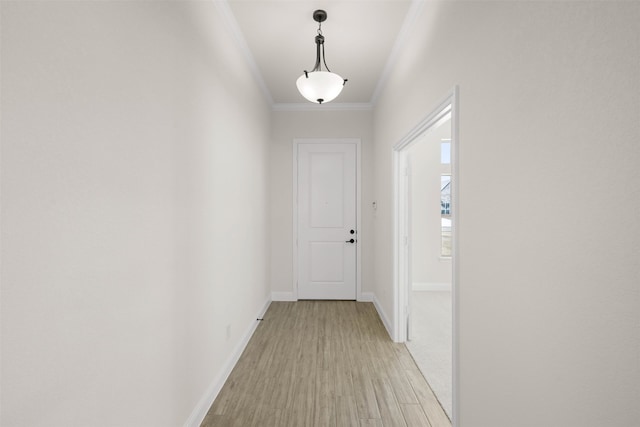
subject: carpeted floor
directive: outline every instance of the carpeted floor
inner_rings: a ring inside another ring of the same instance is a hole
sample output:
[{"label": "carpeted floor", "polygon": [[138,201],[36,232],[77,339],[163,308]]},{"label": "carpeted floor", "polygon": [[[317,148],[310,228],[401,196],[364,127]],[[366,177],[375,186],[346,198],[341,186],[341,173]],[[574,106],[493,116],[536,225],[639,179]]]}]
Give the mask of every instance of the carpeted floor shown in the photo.
[{"label": "carpeted floor", "polygon": [[418,366],[427,380],[447,414],[451,419],[452,407],[452,309],[451,292],[431,291],[415,291],[412,293],[413,325],[412,340],[407,342],[407,346]]}]

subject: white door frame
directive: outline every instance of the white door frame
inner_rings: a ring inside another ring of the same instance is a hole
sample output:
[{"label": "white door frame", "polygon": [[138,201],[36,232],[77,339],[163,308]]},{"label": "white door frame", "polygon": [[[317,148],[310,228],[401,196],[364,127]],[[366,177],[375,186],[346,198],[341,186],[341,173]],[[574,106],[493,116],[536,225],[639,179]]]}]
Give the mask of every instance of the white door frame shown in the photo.
[{"label": "white door frame", "polygon": [[410,284],[408,279],[410,262],[407,242],[410,229],[410,225],[408,213],[405,208],[408,188],[408,179],[405,173],[407,161],[407,149],[422,135],[450,112],[452,131],[451,137],[452,213],[452,317],[453,341],[452,345],[453,393],[452,426],[457,426],[458,354],[458,294],[459,266],[458,241],[459,235],[458,228],[460,207],[459,202],[459,156],[458,133],[458,87],[456,86],[449,93],[444,100],[403,138],[393,147],[394,229],[394,294],[393,339],[397,342],[405,342],[407,338],[409,288]]},{"label": "white door frame", "polygon": [[356,300],[361,302],[361,241],[360,237],[362,233],[361,208],[361,140],[358,138],[295,138],[292,145],[293,179],[292,206],[293,206],[293,237],[292,241],[293,265],[293,281],[294,285],[293,296],[293,300],[298,300],[298,205],[297,201],[298,187],[298,146],[301,144],[355,144],[356,148],[356,232]]}]

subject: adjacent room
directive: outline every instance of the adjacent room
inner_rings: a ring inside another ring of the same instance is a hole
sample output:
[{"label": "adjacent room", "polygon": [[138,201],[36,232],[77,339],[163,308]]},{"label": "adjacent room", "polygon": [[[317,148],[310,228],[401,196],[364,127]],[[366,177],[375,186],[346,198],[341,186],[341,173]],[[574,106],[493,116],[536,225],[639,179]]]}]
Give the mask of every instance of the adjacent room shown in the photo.
[{"label": "adjacent room", "polygon": [[407,214],[410,219],[408,246],[410,251],[410,289],[408,293],[410,309],[409,333],[406,345],[448,416],[452,415],[453,356],[452,265],[453,258],[452,243],[452,212],[455,208],[452,203],[451,113],[449,113],[416,139],[407,150],[408,182]]}]

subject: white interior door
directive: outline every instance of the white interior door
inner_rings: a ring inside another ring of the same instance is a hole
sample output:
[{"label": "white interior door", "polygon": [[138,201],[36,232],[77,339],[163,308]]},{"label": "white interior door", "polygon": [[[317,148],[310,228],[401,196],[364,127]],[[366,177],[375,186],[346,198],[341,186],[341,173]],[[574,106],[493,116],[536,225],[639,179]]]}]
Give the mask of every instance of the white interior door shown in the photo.
[{"label": "white interior door", "polygon": [[298,268],[298,299],[323,299],[352,300],[356,299],[357,227],[357,186],[356,175],[357,160],[356,144],[348,143],[298,143],[297,169],[298,175],[297,184],[298,216],[297,220],[298,240],[297,250]]}]

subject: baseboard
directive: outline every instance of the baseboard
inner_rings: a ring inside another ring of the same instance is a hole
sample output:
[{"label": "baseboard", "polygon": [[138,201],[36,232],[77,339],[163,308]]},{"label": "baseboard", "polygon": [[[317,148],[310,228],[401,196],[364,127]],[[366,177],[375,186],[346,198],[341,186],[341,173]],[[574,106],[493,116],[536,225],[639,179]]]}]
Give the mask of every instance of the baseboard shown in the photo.
[{"label": "baseboard", "polygon": [[384,326],[392,340],[394,340],[394,336],[393,329],[386,314],[382,308],[375,294],[372,294],[373,300],[374,305],[382,321]]},{"label": "baseboard", "polygon": [[[272,292],[271,297],[271,301],[297,301],[297,298],[295,297],[293,292]],[[369,292],[362,292],[357,300],[363,302],[374,302],[374,294]]]},{"label": "baseboard", "polygon": [[451,283],[424,282],[414,282],[412,285],[412,291],[451,291]]},{"label": "baseboard", "polygon": [[[259,323],[258,321],[253,321],[239,343],[237,344],[232,353],[220,372],[216,377],[196,406],[185,423],[183,427],[199,427],[206,415],[208,411],[243,352],[256,329]],[[263,318],[271,302],[271,298],[267,300],[261,309],[257,314],[255,319]]]},{"label": "baseboard", "polygon": [[293,292],[272,292],[271,296],[271,300],[274,301],[297,301],[297,299],[294,294]]},{"label": "baseboard", "polygon": [[374,300],[374,294],[370,292],[361,292],[360,296],[358,299],[358,301],[363,302],[373,302]]}]

